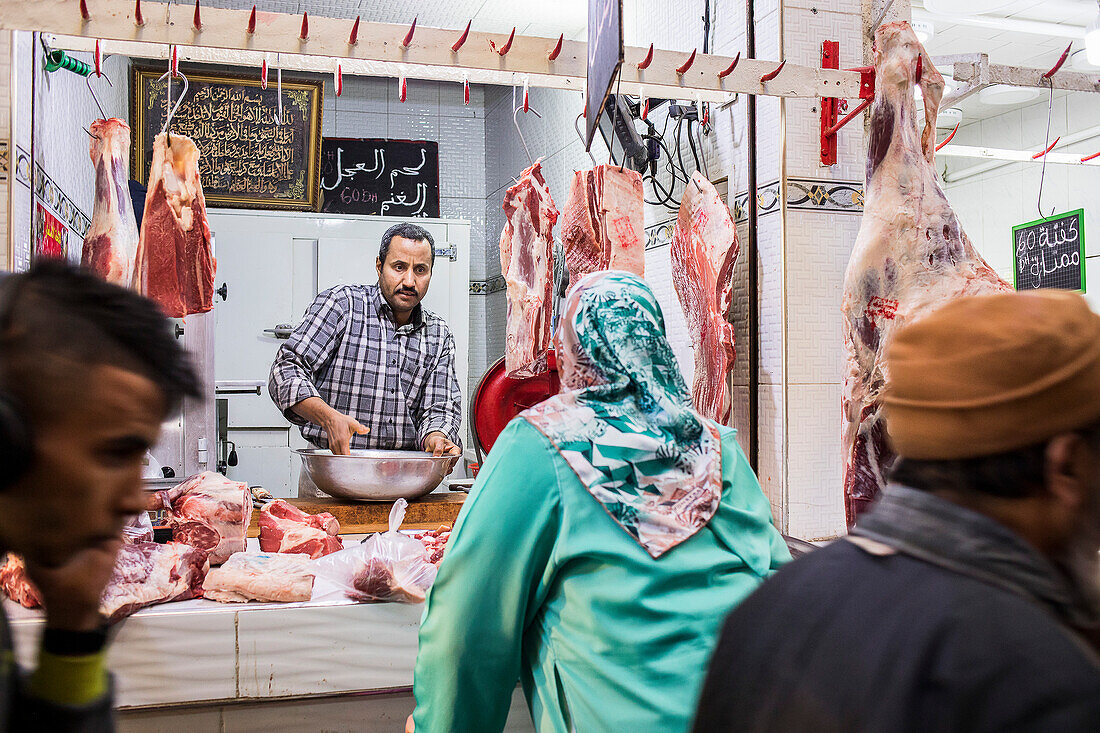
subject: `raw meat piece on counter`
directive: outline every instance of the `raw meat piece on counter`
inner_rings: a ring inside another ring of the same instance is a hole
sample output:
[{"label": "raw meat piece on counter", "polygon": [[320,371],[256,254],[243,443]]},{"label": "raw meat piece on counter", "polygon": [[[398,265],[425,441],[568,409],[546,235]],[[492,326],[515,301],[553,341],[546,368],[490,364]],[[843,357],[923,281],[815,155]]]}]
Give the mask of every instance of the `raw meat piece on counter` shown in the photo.
[{"label": "raw meat piece on counter", "polygon": [[246,602],[252,600],[271,602],[297,602],[310,600],[314,576],[310,569],[309,556],[305,554],[282,554],[237,552],[223,566],[209,570],[203,583],[203,596],[209,599],[222,602]]},{"label": "raw meat piece on counter", "polygon": [[540,163],[536,162],[522,173],[518,183],[508,189],[502,203],[507,219],[500,240],[501,269],[506,281],[508,305],[505,362],[508,375],[517,378],[537,375],[547,371],[547,353],[551,343],[553,271],[553,228],[559,213],[554,204],[541,171]]},{"label": "raw meat piece on counter", "polygon": [[592,169],[575,172],[568,198],[562,213],[561,236],[571,283],[590,273],[603,270],[624,270],[644,277],[645,259],[644,206],[642,179],[638,172],[616,166],[600,165]]},{"label": "raw meat piece on counter", "polygon": [[[316,576],[334,588],[341,596],[364,602],[381,602],[392,601],[410,603],[422,602],[436,575],[436,566],[429,560],[426,548],[427,542],[399,532],[407,507],[406,499],[398,499],[389,513],[389,531],[374,534],[359,544],[315,561],[313,567]],[[328,591],[319,590],[319,597],[324,598]],[[431,542],[435,546],[440,538],[436,536]],[[442,534],[442,528],[432,531]]]},{"label": "raw meat piece on counter", "polygon": [[119,552],[113,575],[101,599],[100,610],[110,621],[115,622],[149,605],[193,598],[201,596],[203,580],[209,568],[206,551],[176,541],[160,545],[149,541],[123,545]]},{"label": "raw meat piece on counter", "polygon": [[[866,174],[867,182],[864,215],[845,276],[842,311],[847,364],[842,402],[845,461],[845,506],[849,526],[867,508],[885,483],[885,476],[893,458],[879,399],[890,378],[883,357],[895,330],[958,297],[1012,290],[975,250],[946,199],[934,167],[935,123],[944,87],[943,79],[907,22],[884,23],[876,32],[876,91],[871,117]],[[924,102],[924,129],[918,136],[914,84],[919,82]]]},{"label": "raw meat piece on counter", "polygon": [[218,473],[208,471],[190,477],[176,487],[159,493],[160,505],[167,510],[167,521],[176,541],[185,543],[209,553],[210,565],[218,565],[226,561],[233,553],[245,550],[247,529],[251,518],[252,500],[247,484],[230,480]]},{"label": "raw meat piece on counter", "polygon": [[198,168],[199,150],[192,140],[184,136],[161,133],[155,137],[145,206],[134,272],[134,288],[155,301],[167,316],[177,318],[212,310],[215,266],[211,237]]},{"label": "raw meat piece on counter", "polygon": [[451,527],[447,525],[441,525],[438,529],[412,535],[424,545],[427,561],[437,566],[442,561],[446,546],[450,536]]},{"label": "raw meat piece on counter", "polygon": [[340,523],[333,515],[327,512],[311,515],[281,499],[273,501],[262,508],[259,517],[260,532],[259,537],[260,548],[265,552],[290,553],[303,553],[314,559],[343,549],[343,542],[338,536]]},{"label": "raw meat piece on counter", "polygon": [[728,319],[732,297],[733,271],[739,252],[739,244],[735,226],[729,211],[710,182],[696,170],[684,193],[672,239],[671,252],[673,282],[684,312],[693,344],[695,368],[692,392],[694,406],[704,416],[725,425],[730,423],[732,405],[727,378],[735,358],[735,337],[733,325]]},{"label": "raw meat piece on counter", "polygon": [[0,587],[11,600],[27,608],[38,608],[42,606],[41,597],[36,587],[31,583],[26,574],[25,564],[21,556],[9,552],[0,566]]},{"label": "raw meat piece on counter", "polygon": [[95,170],[95,195],[91,226],[84,241],[81,264],[110,282],[127,287],[132,284],[139,237],[129,186],[130,127],[119,118],[96,120],[91,124],[89,150]]}]

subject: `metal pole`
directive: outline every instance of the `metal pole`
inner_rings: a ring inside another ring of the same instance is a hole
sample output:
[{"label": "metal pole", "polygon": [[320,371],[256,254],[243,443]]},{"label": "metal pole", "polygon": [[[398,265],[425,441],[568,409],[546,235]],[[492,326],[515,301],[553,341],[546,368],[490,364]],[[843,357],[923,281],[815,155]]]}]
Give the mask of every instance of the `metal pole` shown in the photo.
[{"label": "metal pole", "polygon": [[[748,271],[748,376],[749,392],[748,396],[750,424],[749,439],[749,462],[753,471],[758,472],[759,456],[759,307],[758,290],[759,256],[757,231],[758,225],[756,96],[749,94],[747,98],[748,167],[747,173],[749,194],[748,199],[747,265]],[[756,58],[755,31],[754,27],[755,17],[754,0],[746,0],[746,54],[748,58]]]}]

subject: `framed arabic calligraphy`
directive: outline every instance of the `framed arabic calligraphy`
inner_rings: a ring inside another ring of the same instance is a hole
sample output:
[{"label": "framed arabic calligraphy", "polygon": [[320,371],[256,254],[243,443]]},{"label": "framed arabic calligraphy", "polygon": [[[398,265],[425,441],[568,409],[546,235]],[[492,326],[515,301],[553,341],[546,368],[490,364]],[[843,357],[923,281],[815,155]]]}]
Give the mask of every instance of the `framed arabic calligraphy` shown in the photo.
[{"label": "framed arabic calligraphy", "polygon": [[1063,289],[1084,292],[1086,286],[1085,271],[1084,209],[1073,211],[1019,225],[1013,227],[1014,283],[1017,290],[1045,288]]},{"label": "framed arabic calligraphy", "polygon": [[[259,78],[185,71],[188,82],[187,93],[173,119],[170,132],[191,137],[200,149],[199,173],[207,203],[211,207],[251,208],[316,211],[320,201],[319,183],[323,81],[282,77],[282,120],[279,124],[279,92],[274,79],[263,90]],[[167,110],[168,80],[158,81],[165,69],[134,67],[131,122],[133,142],[132,177],[145,185],[151,160],[154,137],[163,129]],[[172,101],[178,100],[183,85],[177,78],[171,86]]]},{"label": "framed arabic calligraphy", "polygon": [[322,198],[321,211],[331,213],[386,215],[405,218],[440,217],[438,142],[370,139],[325,138],[322,143],[320,188]]}]

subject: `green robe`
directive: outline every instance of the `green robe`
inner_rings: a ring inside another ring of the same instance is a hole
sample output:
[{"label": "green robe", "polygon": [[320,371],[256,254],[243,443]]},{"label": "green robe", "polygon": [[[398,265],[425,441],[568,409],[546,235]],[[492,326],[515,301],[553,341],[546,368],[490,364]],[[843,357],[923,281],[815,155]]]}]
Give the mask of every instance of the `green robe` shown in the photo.
[{"label": "green robe", "polygon": [[706,668],[725,615],[790,557],[780,533],[772,526],[770,506],[735,439],[735,431],[721,427],[723,490],[720,506],[707,526],[656,560],[607,514],[544,436],[519,417],[500,435],[456,524],[436,580],[427,597],[414,680],[417,733],[490,733],[503,729],[516,680],[522,680],[537,731],[681,732],[689,729]]}]

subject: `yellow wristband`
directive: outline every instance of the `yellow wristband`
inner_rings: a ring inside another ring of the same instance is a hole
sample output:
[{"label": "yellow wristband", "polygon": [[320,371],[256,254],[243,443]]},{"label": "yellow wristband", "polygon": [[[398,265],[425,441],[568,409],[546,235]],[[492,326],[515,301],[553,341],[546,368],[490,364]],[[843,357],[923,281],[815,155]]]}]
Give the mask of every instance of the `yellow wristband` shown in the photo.
[{"label": "yellow wristband", "polygon": [[46,701],[63,705],[80,706],[89,704],[104,695],[108,689],[108,680],[105,662],[105,650],[94,654],[73,656],[53,654],[44,650],[40,652],[38,667],[31,676],[29,688],[33,695]]}]

